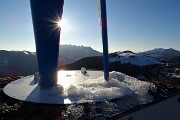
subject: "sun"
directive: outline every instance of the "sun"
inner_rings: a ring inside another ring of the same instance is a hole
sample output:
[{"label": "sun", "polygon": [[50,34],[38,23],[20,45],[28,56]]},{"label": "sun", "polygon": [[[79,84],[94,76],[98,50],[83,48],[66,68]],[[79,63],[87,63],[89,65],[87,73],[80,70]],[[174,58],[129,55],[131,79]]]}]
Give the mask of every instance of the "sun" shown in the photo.
[{"label": "sun", "polygon": [[60,19],[57,23],[58,27],[62,27],[62,23],[63,24],[61,20]]},{"label": "sun", "polygon": [[66,29],[68,25],[67,23],[68,22],[63,19],[59,20],[57,23],[58,27],[60,27],[62,29]]},{"label": "sun", "polygon": [[61,33],[62,31],[65,32],[66,32],[72,29],[72,25],[70,23],[67,19],[56,19],[58,20],[54,20],[53,23],[55,23],[54,29],[61,29]]}]

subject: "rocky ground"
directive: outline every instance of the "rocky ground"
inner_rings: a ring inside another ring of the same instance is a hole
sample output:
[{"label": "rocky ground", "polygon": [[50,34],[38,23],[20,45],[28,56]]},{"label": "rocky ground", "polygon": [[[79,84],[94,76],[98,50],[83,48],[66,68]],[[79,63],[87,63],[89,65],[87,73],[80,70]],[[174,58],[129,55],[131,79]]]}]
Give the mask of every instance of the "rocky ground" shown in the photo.
[{"label": "rocky ground", "polygon": [[0,78],[0,120],[54,120],[75,119],[98,119],[96,120],[103,119],[115,119],[119,117],[123,116],[129,113],[153,104],[163,100],[180,93],[179,90],[178,86],[172,85],[167,83],[167,84],[162,82],[152,81],[158,88],[157,94],[153,94],[154,100],[155,101],[149,104],[143,104],[129,108],[123,108],[122,105],[127,104],[123,101],[127,101],[127,98],[121,98],[103,102],[82,104],[62,105],[53,105],[41,104],[25,102],[13,99],[7,96],[3,93],[3,87],[8,83],[12,81],[21,78],[19,77],[7,77],[5,78]]}]

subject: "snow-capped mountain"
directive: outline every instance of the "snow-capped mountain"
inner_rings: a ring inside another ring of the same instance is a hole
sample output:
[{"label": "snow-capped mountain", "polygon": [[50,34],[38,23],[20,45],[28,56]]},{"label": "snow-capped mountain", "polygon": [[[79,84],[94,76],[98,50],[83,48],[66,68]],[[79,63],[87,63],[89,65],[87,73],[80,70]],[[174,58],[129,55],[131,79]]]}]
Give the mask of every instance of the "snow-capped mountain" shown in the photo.
[{"label": "snow-capped mountain", "polygon": [[150,57],[142,54],[133,53],[132,51],[124,51],[122,52],[117,52],[110,55],[109,62],[118,62],[118,61],[122,64],[128,64],[128,63],[133,65],[140,66],[144,66],[157,64],[161,64],[163,63],[155,58]]},{"label": "snow-capped mountain", "polygon": [[168,59],[166,58],[170,59],[180,56],[180,51],[170,48],[169,49],[159,48],[155,48],[155,49],[147,51],[140,53],[151,57],[152,57],[160,59]]}]

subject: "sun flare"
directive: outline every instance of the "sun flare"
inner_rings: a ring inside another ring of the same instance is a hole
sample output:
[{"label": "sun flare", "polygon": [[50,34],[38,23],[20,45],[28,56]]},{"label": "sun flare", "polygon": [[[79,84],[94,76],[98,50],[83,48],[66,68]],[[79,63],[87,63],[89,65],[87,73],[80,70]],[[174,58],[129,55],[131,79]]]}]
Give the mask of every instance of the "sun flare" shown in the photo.
[{"label": "sun flare", "polygon": [[62,19],[57,22],[58,27],[60,27],[62,29],[66,29],[68,26],[67,20],[66,22],[64,19]]},{"label": "sun flare", "polygon": [[62,27],[62,21],[61,20],[57,22],[58,26],[58,27]]}]

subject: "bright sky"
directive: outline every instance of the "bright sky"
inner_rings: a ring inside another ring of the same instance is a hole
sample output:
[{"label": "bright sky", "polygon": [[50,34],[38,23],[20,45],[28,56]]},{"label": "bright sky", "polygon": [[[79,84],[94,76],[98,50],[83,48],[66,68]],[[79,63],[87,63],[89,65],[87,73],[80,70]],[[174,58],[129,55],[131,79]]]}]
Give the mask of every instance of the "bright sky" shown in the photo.
[{"label": "bright sky", "polygon": [[[131,50],[137,52],[148,50],[156,48],[172,48],[180,50],[180,0],[107,0],[108,31],[109,41],[109,52],[112,52],[126,50]],[[64,11],[63,17],[64,23],[61,34],[61,44],[67,44],[89,46],[99,51],[102,51],[102,44],[97,4],[97,0],[65,0]],[[0,50],[24,50],[35,51],[35,45],[34,38],[31,15],[29,0],[0,0]]]}]

